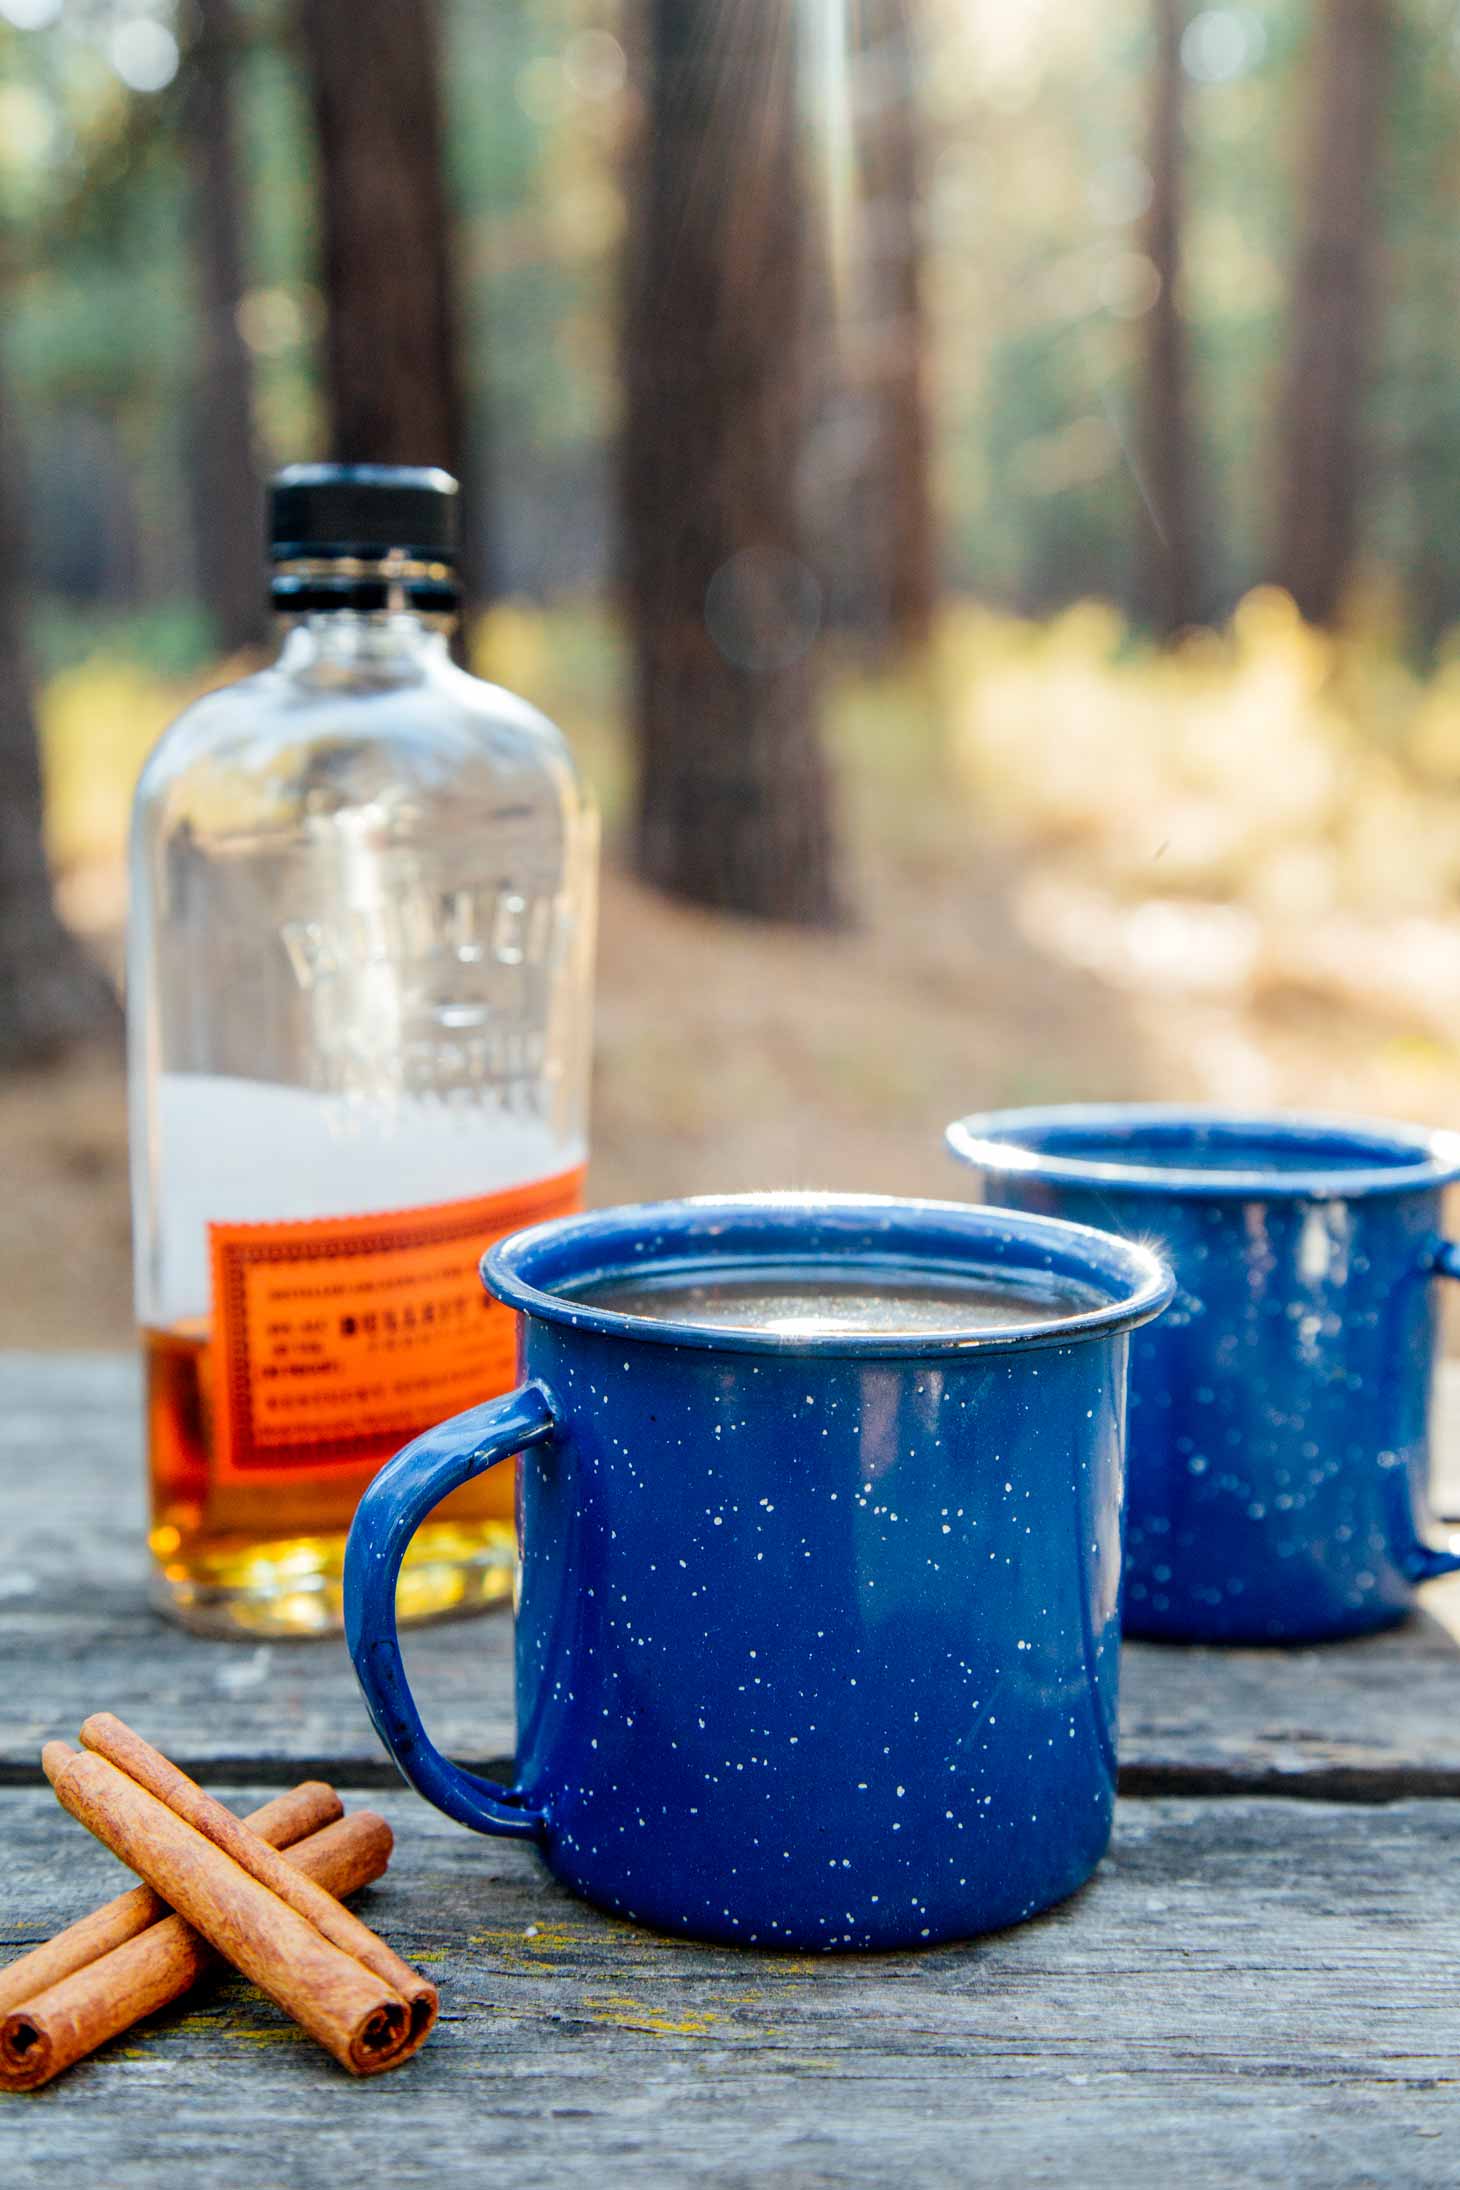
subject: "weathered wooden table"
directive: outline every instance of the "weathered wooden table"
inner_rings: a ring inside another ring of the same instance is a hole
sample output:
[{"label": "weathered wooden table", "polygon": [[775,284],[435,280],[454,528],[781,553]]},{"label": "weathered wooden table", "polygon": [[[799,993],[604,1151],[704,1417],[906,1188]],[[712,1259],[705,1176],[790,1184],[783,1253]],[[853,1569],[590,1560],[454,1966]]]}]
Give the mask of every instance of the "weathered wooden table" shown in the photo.
[{"label": "weathered wooden table", "polygon": [[[1123,1680],[1122,1798],[1112,1853],[1087,1890],[1040,1921],[962,1948],[820,1961],[693,1947],[605,1919],[561,1892],[526,1849],[465,1833],[396,1787],[337,1646],[238,1647],[182,1637],[145,1609],[136,1373],[117,1357],[0,1357],[5,1553],[0,1569],[0,1952],[30,1945],[119,1888],[120,1868],[57,1808],[39,1773],[38,1748],[94,1707],[113,1707],[239,1807],[313,1772],[384,1810],[399,1834],[392,1871],[360,1904],[369,1921],[440,1982],[443,2020],[425,2053],[398,2073],[356,2085],[242,1980],[228,1980],[118,2042],[40,2095],[0,2099],[0,2182],[14,2190],[58,2182],[293,2190],[353,2183],[841,2183],[1067,2185],[1444,2184],[1460,2181],[1460,1583],[1434,1585],[1410,1626],[1373,1642],[1286,1653],[1129,1648]],[[512,1742],[509,1621],[504,1617],[425,1632],[409,1645],[412,1674],[442,1746],[479,1765],[505,1756]],[[1460,1434],[1453,1435],[1445,1489],[1460,1495]],[[1446,1403],[1460,1433],[1460,1385]]]}]

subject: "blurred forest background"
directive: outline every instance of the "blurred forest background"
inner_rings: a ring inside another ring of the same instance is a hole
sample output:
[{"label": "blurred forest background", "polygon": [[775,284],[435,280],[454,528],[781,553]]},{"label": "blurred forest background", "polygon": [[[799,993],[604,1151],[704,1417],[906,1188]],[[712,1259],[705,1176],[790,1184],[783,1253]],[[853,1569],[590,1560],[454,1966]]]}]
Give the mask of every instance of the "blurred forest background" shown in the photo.
[{"label": "blurred forest background", "polygon": [[947,1117],[985,1103],[1123,1093],[1384,1110],[1455,1123],[1460,1079],[1460,11],[1455,0],[1104,0],[0,0],[0,1163],[0,1275],[6,1343],[112,1343],[129,1331],[123,1089],[115,1031],[128,795],[147,746],[184,701],[264,647],[260,481],[279,463],[312,456],[449,464],[469,497],[470,660],[564,722],[608,816],[592,1191],[596,1199],[755,1183],[959,1192],[938,1144]]}]

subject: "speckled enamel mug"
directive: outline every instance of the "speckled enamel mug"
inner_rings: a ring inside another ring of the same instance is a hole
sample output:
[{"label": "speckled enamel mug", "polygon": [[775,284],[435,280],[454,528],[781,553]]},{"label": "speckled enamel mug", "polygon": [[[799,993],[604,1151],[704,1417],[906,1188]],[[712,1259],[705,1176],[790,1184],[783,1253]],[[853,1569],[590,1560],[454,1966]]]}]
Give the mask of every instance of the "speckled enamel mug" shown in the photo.
[{"label": "speckled enamel mug", "polygon": [[1179,1291],[1170,1313],[1133,1343],[1124,1625],[1130,1635],[1204,1642],[1304,1642],[1354,1635],[1395,1622],[1411,1608],[1417,1582],[1460,1569],[1460,1538],[1439,1543],[1429,1505],[1429,1432],[1436,1339],[1435,1276],[1460,1276],[1460,1251],[1441,1234],[1441,1190],[1460,1176],[1460,1137],[1397,1125],[1320,1117],[1247,1115],[1155,1105],[1088,1105],[994,1112],[962,1119],[947,1132],[952,1150],[981,1174],[986,1202],[1103,1227],[1157,1247],[1175,1269]]},{"label": "speckled enamel mug", "polygon": [[[360,1503],[344,1566],[348,1642],[374,1723],[409,1782],[449,1815],[480,1831],[534,1840],[555,1875],[592,1901],[636,1920],[706,1939],[803,1949],[898,1948],[971,1935],[1027,1916],[1080,1886],[1107,1846],[1114,1784],[1127,1334],[1168,1302],[1170,1274],[1145,1248],[1065,1225],[963,1205],[790,1195],[701,1200],[605,1211],[541,1225],[494,1246],[483,1263],[487,1289],[521,1313],[521,1387],[418,1438],[382,1470]],[[448,1761],[429,1742],[403,1673],[394,1612],[395,1580],[409,1538],[441,1496],[520,1452],[516,1785],[493,1785]],[[1070,1314],[957,1336],[728,1330],[622,1314],[568,1296],[615,1273],[818,1271],[829,1266],[894,1281],[929,1274],[1073,1294]]]}]

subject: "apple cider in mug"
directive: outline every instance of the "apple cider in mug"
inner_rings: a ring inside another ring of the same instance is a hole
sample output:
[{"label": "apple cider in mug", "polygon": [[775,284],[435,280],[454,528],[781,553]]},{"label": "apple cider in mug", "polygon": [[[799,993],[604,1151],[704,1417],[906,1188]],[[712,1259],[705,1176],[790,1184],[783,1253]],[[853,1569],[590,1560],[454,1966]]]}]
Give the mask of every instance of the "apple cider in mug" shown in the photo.
[{"label": "apple cider in mug", "polygon": [[[516,1378],[514,1318],[482,1295],[475,1266],[491,1238],[579,1205],[586,1150],[586,1089],[596,850],[594,813],[561,737],[539,713],[455,668],[447,648],[455,613],[456,486],[442,472],[314,465],[280,474],[271,501],[272,588],[283,640],[274,665],[193,705],[164,736],[142,773],[133,824],[129,1007],[137,1304],[146,1365],[152,1548],[161,1603],[191,1627],[260,1636],[329,1632],[339,1627],[342,1546],[359,1494],[383,1460],[426,1425],[510,1387]],[[417,1539],[401,1581],[400,1613],[409,1619],[487,1604],[511,1593],[511,1475],[496,1471],[446,1500]]]}]

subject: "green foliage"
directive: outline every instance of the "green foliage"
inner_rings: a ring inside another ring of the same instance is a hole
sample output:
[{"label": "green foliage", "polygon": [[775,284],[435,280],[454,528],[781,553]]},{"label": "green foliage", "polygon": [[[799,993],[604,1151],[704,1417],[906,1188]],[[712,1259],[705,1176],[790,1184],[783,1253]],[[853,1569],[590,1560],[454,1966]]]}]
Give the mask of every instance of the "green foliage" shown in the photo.
[{"label": "green foliage", "polygon": [[168,680],[194,677],[216,658],[207,614],[199,605],[184,600],[136,611],[99,611],[94,607],[80,608],[62,598],[50,595],[33,603],[29,634],[36,671],[45,682],[76,666],[98,658],[126,663],[150,678]]}]

